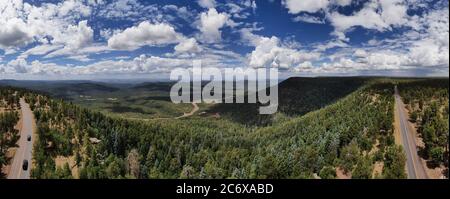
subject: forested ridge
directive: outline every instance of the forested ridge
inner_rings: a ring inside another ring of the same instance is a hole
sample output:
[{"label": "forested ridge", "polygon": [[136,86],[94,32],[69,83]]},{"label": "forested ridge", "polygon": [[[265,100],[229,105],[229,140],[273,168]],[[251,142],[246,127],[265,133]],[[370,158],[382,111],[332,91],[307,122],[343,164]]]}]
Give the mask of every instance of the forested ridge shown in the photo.
[{"label": "forested ridge", "polygon": [[[267,160],[274,163],[269,168],[276,172],[285,170],[291,175],[285,176],[267,176],[271,177],[283,177],[306,178],[311,177],[311,173],[318,173],[321,178],[331,178],[335,177],[334,171],[337,166],[347,174],[351,174],[353,178],[370,178],[374,177],[397,178],[404,178],[404,156],[401,149],[394,144],[392,121],[393,107],[392,84],[380,82],[375,84],[369,84],[336,103],[322,109],[284,123],[278,124],[272,127],[265,128],[255,134],[254,139],[260,140],[259,147]],[[384,162],[383,172],[373,176],[374,162]]]},{"label": "forested ridge", "polygon": [[[279,97],[278,114],[264,115],[259,114],[259,108],[262,104],[242,103],[236,103],[230,104],[224,103],[218,104],[210,108],[207,112],[217,112],[227,119],[232,121],[251,126],[267,126],[280,121],[281,120],[286,120],[292,117],[296,117],[301,116],[309,112],[322,108],[335,102],[353,92],[362,86],[370,78],[346,77],[329,77],[307,78],[293,77],[281,82],[278,86],[279,90],[278,93]],[[247,95],[243,98],[247,99]]]},{"label": "forested ridge", "polygon": [[[223,178],[336,178],[336,170],[342,170],[345,174],[354,178],[404,178],[405,158],[401,148],[394,145],[392,132],[393,84],[388,81],[379,80],[371,82],[333,104],[316,111],[265,127],[249,126],[224,119],[213,119],[205,117],[195,117],[181,120],[147,121],[146,122],[107,117],[101,113],[82,108],[73,104],[34,93],[29,93],[24,97],[31,106],[37,119],[38,137],[34,152],[35,167],[32,171],[32,178]],[[76,165],[65,164],[57,167],[55,161],[57,156],[72,157]],[[384,163],[380,171],[374,172],[374,163]]]},{"label": "forested ridge", "polygon": [[[301,97],[302,92],[310,93],[314,96],[326,91],[328,97],[306,105],[310,99],[306,96],[287,108],[289,104],[281,104],[281,112],[270,117],[270,124],[239,122],[229,118],[230,114],[219,118],[200,116],[181,119],[151,120],[143,121],[114,117],[36,92],[13,88],[0,88],[1,131],[2,135],[0,157],[3,166],[9,164],[5,154],[6,150],[14,145],[18,138],[14,126],[18,122],[19,99],[23,96],[33,110],[37,124],[37,138],[34,145],[32,178],[240,178],[406,178],[405,169],[406,158],[402,148],[394,143],[393,130],[394,88],[397,84],[401,94],[411,113],[411,121],[415,122],[426,145],[421,152],[432,164],[448,166],[448,141],[448,79],[426,81],[386,79],[381,78],[355,79],[349,78],[344,81],[350,87],[342,91],[336,89],[346,85],[336,82],[332,85],[323,83],[319,88],[304,86],[296,93],[294,82],[302,81],[293,79],[281,84],[281,89],[292,94],[280,93],[280,96]],[[71,161],[60,161],[67,158]]]}]

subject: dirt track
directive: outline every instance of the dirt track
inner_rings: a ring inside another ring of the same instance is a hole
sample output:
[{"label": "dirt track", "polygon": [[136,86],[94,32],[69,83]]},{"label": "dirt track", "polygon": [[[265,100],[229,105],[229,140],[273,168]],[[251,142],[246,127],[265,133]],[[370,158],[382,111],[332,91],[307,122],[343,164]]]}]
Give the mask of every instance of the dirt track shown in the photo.
[{"label": "dirt track", "polygon": [[199,108],[197,104],[193,102],[192,101],[193,109],[192,108],[191,112],[187,113],[185,113],[181,116],[174,118],[177,119],[183,118],[191,116],[196,112],[200,109]]}]

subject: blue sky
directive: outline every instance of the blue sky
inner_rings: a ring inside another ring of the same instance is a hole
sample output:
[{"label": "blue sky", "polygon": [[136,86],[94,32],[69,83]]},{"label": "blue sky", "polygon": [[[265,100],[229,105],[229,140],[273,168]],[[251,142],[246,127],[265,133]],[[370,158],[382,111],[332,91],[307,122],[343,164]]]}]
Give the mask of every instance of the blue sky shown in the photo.
[{"label": "blue sky", "polygon": [[217,0],[177,1],[173,0],[157,1],[122,0],[90,0],[66,1],[2,0],[0,6],[0,78],[27,79],[80,79],[135,78],[166,79],[171,70],[178,67],[190,68],[193,60],[202,60],[204,66],[221,67],[250,67],[254,68],[269,67],[278,68],[283,76],[334,76],[369,75],[408,76],[448,76],[449,60],[449,18],[448,1],[444,0],[248,0],[241,1]]}]

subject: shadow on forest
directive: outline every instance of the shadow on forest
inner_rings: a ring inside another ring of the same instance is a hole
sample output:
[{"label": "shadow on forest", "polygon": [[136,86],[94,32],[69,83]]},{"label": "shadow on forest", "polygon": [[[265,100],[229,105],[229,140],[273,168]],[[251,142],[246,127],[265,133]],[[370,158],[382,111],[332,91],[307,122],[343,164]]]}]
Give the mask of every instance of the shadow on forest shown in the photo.
[{"label": "shadow on forest", "polygon": [[[279,101],[278,112],[282,113],[288,116],[300,116],[312,111],[317,110],[335,102],[353,92],[363,85],[370,78],[348,77],[324,77],[314,78],[292,77],[282,82],[278,85]],[[207,112],[214,113],[219,113],[223,116],[232,121],[243,124],[248,125],[266,126],[272,124],[275,114],[271,115],[259,115],[259,108],[261,104],[238,103],[228,104],[223,103],[214,106]]]}]

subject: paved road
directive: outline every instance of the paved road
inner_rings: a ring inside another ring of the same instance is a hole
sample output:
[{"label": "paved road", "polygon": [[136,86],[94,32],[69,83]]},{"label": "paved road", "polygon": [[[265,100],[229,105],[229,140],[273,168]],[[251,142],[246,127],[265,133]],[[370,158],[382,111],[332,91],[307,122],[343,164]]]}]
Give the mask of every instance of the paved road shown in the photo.
[{"label": "paved road", "polygon": [[408,178],[411,179],[428,179],[427,175],[419,156],[418,155],[417,151],[416,139],[413,128],[408,122],[408,115],[404,108],[405,106],[401,99],[400,95],[399,95],[397,87],[395,87],[395,94],[396,110],[399,116],[400,130],[401,135],[402,143],[406,156],[407,162],[406,162]]},{"label": "paved road", "polygon": [[[35,138],[33,132],[33,123],[34,121],[33,114],[28,104],[23,100],[25,99],[20,99],[20,102],[22,114],[22,126],[20,132],[20,138],[18,142],[19,147],[16,152],[12,162],[10,173],[9,171],[8,179],[30,179],[30,171],[32,160],[32,154],[33,142]],[[24,171],[22,168],[23,160],[28,160],[28,169]],[[31,141],[27,141],[27,138],[29,135],[33,137]]]}]

